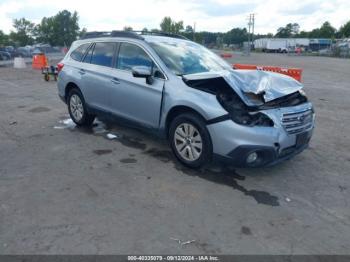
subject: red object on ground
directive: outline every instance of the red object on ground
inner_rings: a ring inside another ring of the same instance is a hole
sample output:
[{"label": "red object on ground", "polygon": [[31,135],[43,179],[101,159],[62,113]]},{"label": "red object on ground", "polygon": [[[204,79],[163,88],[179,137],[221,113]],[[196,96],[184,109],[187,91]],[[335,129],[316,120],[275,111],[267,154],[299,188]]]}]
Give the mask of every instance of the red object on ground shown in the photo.
[{"label": "red object on ground", "polygon": [[32,68],[35,69],[40,69],[44,68],[48,66],[48,62],[47,57],[43,54],[36,54],[38,55],[34,55],[32,61]]},{"label": "red object on ground", "polygon": [[294,68],[285,68],[273,66],[261,66],[245,64],[233,64],[233,68],[236,69],[254,70],[258,70],[274,72],[282,74],[287,75],[294,78],[296,80],[300,82],[301,82],[302,76],[302,69]]},{"label": "red object on ground", "polygon": [[234,56],[230,53],[222,53],[219,55],[223,58],[231,58]]}]

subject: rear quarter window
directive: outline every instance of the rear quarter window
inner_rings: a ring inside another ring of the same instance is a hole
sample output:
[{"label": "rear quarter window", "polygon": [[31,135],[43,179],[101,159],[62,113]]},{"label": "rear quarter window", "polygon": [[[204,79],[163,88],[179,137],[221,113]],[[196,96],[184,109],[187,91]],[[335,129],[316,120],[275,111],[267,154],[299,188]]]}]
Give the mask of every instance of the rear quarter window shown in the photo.
[{"label": "rear quarter window", "polygon": [[81,61],[85,53],[90,45],[90,43],[85,44],[81,45],[74,50],[70,55],[70,56],[73,60],[80,61]]}]

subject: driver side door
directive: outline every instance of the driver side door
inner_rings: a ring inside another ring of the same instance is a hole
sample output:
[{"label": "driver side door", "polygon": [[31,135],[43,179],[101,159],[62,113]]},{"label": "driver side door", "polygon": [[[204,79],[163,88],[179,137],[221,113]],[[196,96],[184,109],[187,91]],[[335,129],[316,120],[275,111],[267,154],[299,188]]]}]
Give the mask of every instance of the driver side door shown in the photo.
[{"label": "driver side door", "polygon": [[[116,60],[112,74],[112,82],[110,90],[110,107],[113,113],[127,119],[147,127],[150,128],[158,128],[164,83],[164,75],[159,71],[154,62],[146,50],[137,44],[126,42],[121,42],[117,54]],[[152,84],[147,84],[145,78],[135,78],[132,74],[132,66],[143,66],[150,67],[154,72],[153,76],[154,80]]]}]

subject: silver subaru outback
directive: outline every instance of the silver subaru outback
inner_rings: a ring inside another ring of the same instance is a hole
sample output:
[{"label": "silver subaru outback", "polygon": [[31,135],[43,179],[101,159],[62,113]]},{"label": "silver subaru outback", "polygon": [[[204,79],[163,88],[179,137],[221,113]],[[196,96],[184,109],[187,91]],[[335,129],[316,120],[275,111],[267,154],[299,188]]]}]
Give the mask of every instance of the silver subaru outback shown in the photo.
[{"label": "silver subaru outback", "polygon": [[87,33],[82,39],[74,42],[63,60],[59,64],[58,90],[60,98],[67,104],[70,116],[77,125],[91,125],[97,115],[107,113],[136,126],[150,130],[167,139],[175,156],[180,162],[189,167],[198,168],[214,159],[218,159],[240,167],[255,167],[271,165],[290,158],[304,150],[308,146],[314,127],[314,110],[302,89],[302,84],[288,76],[269,72],[245,70],[234,70],[223,60],[205,47],[176,35],[171,35],[162,33],[148,34],[120,31]]}]

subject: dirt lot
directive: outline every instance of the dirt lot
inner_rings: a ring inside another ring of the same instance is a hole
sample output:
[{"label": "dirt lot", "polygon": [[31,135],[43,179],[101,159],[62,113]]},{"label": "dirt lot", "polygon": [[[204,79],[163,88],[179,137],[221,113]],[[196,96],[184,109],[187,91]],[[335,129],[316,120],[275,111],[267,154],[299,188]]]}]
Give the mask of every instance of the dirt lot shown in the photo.
[{"label": "dirt lot", "polygon": [[[350,193],[350,102],[350,60],[310,57],[293,57],[271,54],[252,54],[249,58],[236,53],[232,61],[239,63],[250,63],[291,66],[304,68],[305,89],[315,106],[317,114],[317,126],[309,149],[291,160],[271,168],[257,169],[232,169],[216,166],[200,171],[194,171],[184,168],[175,161],[165,143],[156,138],[133,129],[122,127],[110,122],[98,122],[92,130],[75,128],[68,120],[66,106],[59,100],[54,82],[44,82],[39,72],[0,67],[0,254],[126,254],[130,253],[153,254],[199,254],[203,253],[222,254],[350,254],[350,209],[348,204]],[[182,245],[177,239],[182,241],[195,240],[191,243]],[[116,139],[108,139],[107,134],[117,135]]]}]

